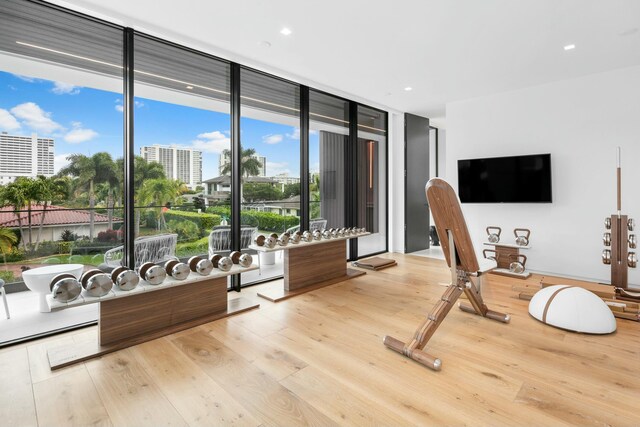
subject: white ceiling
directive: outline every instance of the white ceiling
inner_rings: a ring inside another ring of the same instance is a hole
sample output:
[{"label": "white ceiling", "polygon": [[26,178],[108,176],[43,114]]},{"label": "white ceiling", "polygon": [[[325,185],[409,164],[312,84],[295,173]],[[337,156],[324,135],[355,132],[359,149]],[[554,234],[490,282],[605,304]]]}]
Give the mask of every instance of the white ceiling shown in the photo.
[{"label": "white ceiling", "polygon": [[[640,0],[420,0],[411,1],[335,0],[242,0],[228,1],[184,0],[53,0],[53,2],[279,75],[299,82],[381,107],[433,117],[444,117],[445,103],[640,64]],[[282,36],[279,31],[286,26],[294,32],[289,36]],[[565,51],[563,45],[576,44],[575,50]],[[272,47],[261,46],[262,41],[268,41]],[[409,92],[403,91],[406,86],[414,88]]]}]

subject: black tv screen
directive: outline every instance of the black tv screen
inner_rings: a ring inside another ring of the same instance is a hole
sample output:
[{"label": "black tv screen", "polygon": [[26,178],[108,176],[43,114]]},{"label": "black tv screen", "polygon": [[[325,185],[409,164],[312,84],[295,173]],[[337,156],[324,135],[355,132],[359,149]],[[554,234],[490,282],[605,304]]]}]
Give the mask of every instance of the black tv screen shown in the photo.
[{"label": "black tv screen", "polygon": [[539,154],[535,155],[459,160],[458,161],[458,186],[459,196],[462,203],[552,203],[551,173],[550,154]]}]

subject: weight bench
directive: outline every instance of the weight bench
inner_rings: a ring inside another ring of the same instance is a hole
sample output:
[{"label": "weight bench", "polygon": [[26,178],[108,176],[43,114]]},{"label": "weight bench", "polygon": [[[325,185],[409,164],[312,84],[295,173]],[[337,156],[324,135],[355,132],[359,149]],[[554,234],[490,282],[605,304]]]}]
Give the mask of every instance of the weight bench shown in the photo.
[{"label": "weight bench", "polygon": [[485,268],[480,267],[457,196],[452,187],[445,180],[434,178],[427,183],[425,191],[446,260],[452,275],[452,282],[447,288],[441,298],[415,332],[414,336],[408,344],[390,336],[385,336],[383,341],[385,346],[434,370],[440,370],[442,364],[441,360],[432,356],[423,350],[429,340],[447,315],[458,298],[465,293],[471,305],[460,303],[459,308],[463,311],[476,314],[505,323],[510,322],[510,316],[490,310],[485,305],[477,286],[470,280],[473,275],[479,280],[483,274],[492,269],[490,264]]}]

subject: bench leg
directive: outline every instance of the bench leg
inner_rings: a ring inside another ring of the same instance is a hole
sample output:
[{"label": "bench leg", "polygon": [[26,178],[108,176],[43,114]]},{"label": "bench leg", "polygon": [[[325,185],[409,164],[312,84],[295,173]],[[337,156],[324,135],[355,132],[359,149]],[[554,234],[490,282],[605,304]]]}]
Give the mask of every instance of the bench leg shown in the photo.
[{"label": "bench leg", "polygon": [[2,294],[4,305],[7,319],[10,319],[10,314],[7,300],[6,296],[6,292],[4,288],[5,287],[0,288],[0,291]]}]

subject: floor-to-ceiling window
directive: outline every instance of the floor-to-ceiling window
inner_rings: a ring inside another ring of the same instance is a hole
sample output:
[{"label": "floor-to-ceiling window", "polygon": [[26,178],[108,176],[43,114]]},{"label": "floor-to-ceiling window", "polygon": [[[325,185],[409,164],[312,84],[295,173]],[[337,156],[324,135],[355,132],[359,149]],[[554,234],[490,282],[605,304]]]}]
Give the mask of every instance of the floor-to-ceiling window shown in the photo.
[{"label": "floor-to-ceiling window", "polygon": [[[241,207],[242,229],[265,235],[273,233],[281,234],[287,231],[293,232],[299,229],[300,216],[300,89],[298,85],[248,69],[241,69],[241,162],[240,169],[242,194]],[[283,274],[282,253],[260,254],[261,272],[257,275],[243,274],[243,283],[279,276]]]},{"label": "floor-to-ceiling window", "polygon": [[387,247],[387,179],[386,175],[387,135],[387,113],[359,105],[358,110],[357,166],[357,226],[362,227],[372,234],[358,239],[358,258],[370,254],[385,251]]},{"label": "floor-to-ceiling window", "polygon": [[230,164],[227,159],[230,148],[230,63],[175,46],[137,33],[134,39],[134,104],[135,200],[136,266],[148,261],[162,262],[174,257],[183,258],[217,252],[228,252],[231,248],[231,232],[228,220],[231,212]]},{"label": "floor-to-ceiling window", "polygon": [[[42,322],[26,318],[23,326],[18,325],[20,303],[29,315],[46,308],[40,304],[42,292],[25,291],[23,272],[49,266],[78,264],[82,271],[97,267],[106,272],[123,262],[133,268],[145,261],[162,262],[168,258],[226,252],[233,248],[246,249],[256,235],[299,230],[301,213],[311,221],[301,228],[328,228],[355,225],[365,227],[374,234],[361,240],[354,258],[386,249],[386,115],[380,111],[310,89],[278,78],[100,20],[40,2],[4,0],[0,12],[0,276],[8,284],[13,310],[12,328],[0,328],[19,337],[97,319],[96,304],[44,315]],[[262,270],[243,274],[242,283],[248,284],[282,275],[283,254],[260,258]],[[309,115],[309,132],[299,137]],[[231,160],[238,147],[239,164]]]},{"label": "floor-to-ceiling window", "polygon": [[337,228],[346,226],[345,209],[345,184],[348,171],[345,157],[349,139],[349,102],[343,99],[311,90],[309,96],[309,115],[310,119],[309,146],[309,195],[310,227],[315,228]]},{"label": "floor-to-ceiling window", "polygon": [[98,306],[79,307],[71,313],[60,312],[48,313],[43,296],[50,291],[50,283],[42,278],[42,271],[70,272],[74,274],[104,265],[106,253],[115,253],[122,248],[122,181],[123,125],[122,112],[118,107],[122,101],[122,29],[82,18],[39,4],[16,0],[3,0],[0,11],[0,278],[5,281],[10,297],[11,321],[0,329],[0,343],[97,320]]}]

